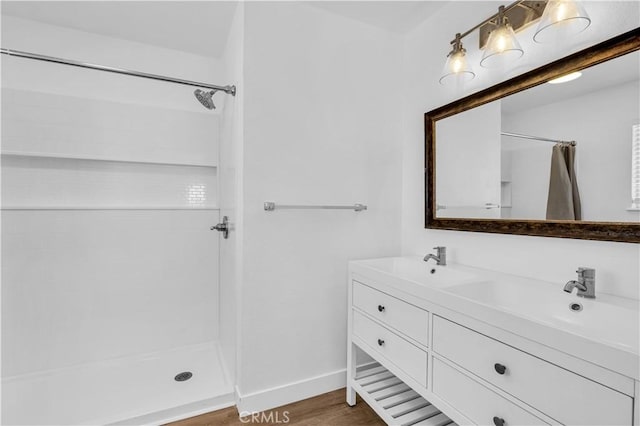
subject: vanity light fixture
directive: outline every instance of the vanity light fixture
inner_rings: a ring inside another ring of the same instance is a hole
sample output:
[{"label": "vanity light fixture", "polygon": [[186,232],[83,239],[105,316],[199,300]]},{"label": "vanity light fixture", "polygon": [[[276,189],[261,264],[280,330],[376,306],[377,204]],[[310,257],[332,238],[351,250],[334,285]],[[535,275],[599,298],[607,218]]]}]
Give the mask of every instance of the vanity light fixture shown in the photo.
[{"label": "vanity light fixture", "polygon": [[582,72],[572,72],[574,73],[567,74],[563,76],[548,81],[549,84],[559,84],[569,82],[577,79],[581,77],[582,76]]},{"label": "vanity light fixture", "polygon": [[448,85],[453,82],[459,83],[472,80],[475,76],[466,54],[466,50],[462,46],[462,39],[478,29],[479,33],[479,47],[484,50],[480,63],[482,67],[491,68],[503,66],[523,56],[524,52],[515,34],[520,30],[528,27],[535,22],[540,21],[533,40],[537,42],[560,40],[565,37],[582,32],[590,25],[591,21],[585,9],[577,0],[518,0],[508,6],[500,6],[498,12],[465,32],[456,34],[455,38],[450,42],[452,49],[448,54],[444,69],[439,82],[444,85]]},{"label": "vanity light fixture", "polygon": [[505,16],[505,7],[500,5],[496,21],[496,28],[490,32],[480,65],[487,68],[501,67],[508,63],[520,58],[524,53],[515,35],[515,32]]},{"label": "vanity light fixture", "polygon": [[440,82],[442,84],[447,84],[449,80],[468,81],[472,80],[475,76],[475,74],[470,66],[466,56],[466,51],[462,45],[461,38],[461,34],[457,33],[453,43],[453,47],[447,58]]},{"label": "vanity light fixture", "polygon": [[591,21],[584,7],[579,1],[573,0],[549,0],[534,36],[534,41],[541,43],[557,42],[584,31],[590,25]]}]

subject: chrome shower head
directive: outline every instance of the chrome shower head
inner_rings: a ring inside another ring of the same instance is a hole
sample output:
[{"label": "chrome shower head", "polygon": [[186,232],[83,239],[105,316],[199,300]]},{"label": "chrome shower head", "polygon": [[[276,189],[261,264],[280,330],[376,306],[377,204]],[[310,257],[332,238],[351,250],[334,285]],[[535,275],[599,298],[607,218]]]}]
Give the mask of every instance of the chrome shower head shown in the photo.
[{"label": "chrome shower head", "polygon": [[217,90],[211,90],[210,92],[206,92],[200,89],[196,89],[194,92],[195,96],[202,105],[206,108],[210,110],[215,109],[216,107],[211,97],[216,93]]}]

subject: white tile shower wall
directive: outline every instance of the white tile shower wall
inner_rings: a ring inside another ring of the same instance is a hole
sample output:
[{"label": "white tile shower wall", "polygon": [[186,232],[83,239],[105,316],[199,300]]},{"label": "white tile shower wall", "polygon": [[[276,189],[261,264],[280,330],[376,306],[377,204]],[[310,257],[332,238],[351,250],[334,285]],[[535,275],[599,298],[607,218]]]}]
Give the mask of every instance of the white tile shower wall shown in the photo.
[{"label": "white tile shower wall", "polygon": [[217,258],[217,242],[210,237],[211,211],[191,211],[187,221],[181,211],[65,211],[4,211],[2,232],[3,262],[2,323],[3,377],[59,368],[209,341],[215,339],[217,289],[211,279],[217,272],[210,258]]},{"label": "white tile shower wall", "polygon": [[[4,47],[13,49],[145,72],[190,80],[219,83],[223,84],[224,68],[221,60],[193,54],[46,24],[39,22],[2,15],[2,39]],[[34,91],[67,95],[74,93],[83,98],[122,102],[198,112],[202,112],[202,106],[193,101],[192,91],[186,86],[108,73],[99,73],[95,71],[52,64],[47,70],[46,78],[34,67],[24,67],[24,78],[16,88]],[[21,59],[29,64],[33,61]]]},{"label": "white tile shower wall", "polygon": [[[245,90],[244,171],[244,245],[239,389],[242,394],[253,394],[282,385],[294,383],[333,374],[345,369],[347,264],[348,259],[396,255],[400,249],[399,229],[400,209],[400,95],[396,87],[401,59],[401,38],[390,33],[307,5],[293,2],[245,3],[246,21],[244,67]],[[267,200],[288,204],[367,204],[369,209],[363,212],[320,210],[280,210],[265,212],[262,205]],[[294,391],[277,398],[280,404],[306,396]],[[317,394],[327,390],[320,386],[313,389]]]},{"label": "white tile shower wall", "polygon": [[[217,236],[208,229],[218,221],[218,211],[2,211],[3,292],[2,296],[3,377],[125,356],[131,356],[215,340],[218,336]],[[30,92],[34,97],[43,92],[42,104],[50,97],[72,97],[70,103],[88,103],[86,122],[97,127],[98,135],[128,136],[130,143],[148,146],[134,153],[128,144],[102,155],[125,159],[156,161],[217,161],[218,115],[205,113],[189,87],[62,66],[51,66],[45,74],[33,61],[23,60],[22,73],[2,74],[11,89]],[[216,187],[216,169],[202,177],[174,165],[167,174],[157,170],[166,166],[102,163],[94,167],[81,160],[28,160],[31,166],[38,161],[46,164],[34,168],[40,175],[24,176],[23,182],[39,176],[39,184],[49,184],[50,192],[40,191],[40,201],[53,206],[56,194],[74,195],[59,197],[66,202],[124,207],[133,205],[136,199],[151,208],[155,203],[189,208],[189,195],[195,203],[202,201],[201,188],[187,184],[194,179]],[[10,17],[2,16],[3,47],[201,81],[223,82],[225,75],[219,60]],[[164,121],[175,118],[168,131],[161,130],[166,123],[142,134],[134,118]],[[94,143],[91,151],[82,152],[79,145],[91,137],[91,132],[79,132],[86,136],[70,147],[70,154],[98,156],[100,144]],[[192,143],[182,143],[174,130],[181,126]],[[43,182],[63,172],[77,179]],[[15,195],[16,202],[35,199],[36,192]],[[3,64],[20,60],[3,56]],[[114,119],[102,122],[105,110]],[[135,112],[122,117],[122,109]],[[59,120],[74,120],[62,114]],[[188,181],[183,185],[177,182],[183,177]],[[66,129],[74,137],[72,125]],[[26,169],[12,168],[19,174]],[[8,159],[13,163],[27,160]],[[60,145],[69,142],[59,138]],[[114,108],[104,106],[122,104]]]},{"label": "white tile shower wall", "polygon": [[[53,66],[63,80],[74,80],[76,76],[87,82],[100,83],[99,71],[86,71],[74,76],[74,68],[53,64],[2,56],[3,73],[2,78],[2,146],[4,151],[63,155],[71,153],[80,157],[132,161],[162,162],[217,166],[217,150],[210,137],[218,134],[219,115],[203,108],[199,111],[189,111],[137,104],[124,92],[119,102],[87,98],[75,91],[70,94],[56,94],[11,88],[24,85],[32,78],[46,81],[52,86],[58,87],[59,80],[49,74]],[[190,99],[194,104],[190,89],[185,86],[182,98]],[[138,79],[120,76],[119,80],[128,80],[129,85],[136,86]],[[132,87],[128,93],[135,93],[137,87]]]},{"label": "white tile shower wall", "polygon": [[537,45],[530,41],[534,27],[523,32],[519,38],[526,54],[510,71],[492,71],[478,67],[480,53],[476,49],[477,40],[472,37],[464,42],[478,76],[465,90],[456,92],[442,87],[438,82],[451,37],[457,31],[463,31],[473,26],[482,18],[495,12],[499,2],[456,2],[449,3],[408,35],[405,43],[404,108],[405,137],[403,151],[402,252],[407,255],[427,253],[436,244],[449,246],[451,261],[562,283],[574,277],[576,266],[591,266],[598,270],[598,291],[639,299],[640,293],[640,247],[636,244],[618,243],[448,231],[424,230],[424,135],[423,114],[432,109],[563,56],[632,29],[640,25],[640,2],[600,1],[586,2],[592,21],[592,26],[579,37],[550,45]]},{"label": "white tile shower wall", "polygon": [[6,156],[2,159],[2,208],[39,208],[43,207],[92,208],[108,208],[121,207],[138,208],[170,207],[193,208],[216,208],[217,185],[215,168],[180,166],[161,166],[153,164],[147,164],[38,157]]}]

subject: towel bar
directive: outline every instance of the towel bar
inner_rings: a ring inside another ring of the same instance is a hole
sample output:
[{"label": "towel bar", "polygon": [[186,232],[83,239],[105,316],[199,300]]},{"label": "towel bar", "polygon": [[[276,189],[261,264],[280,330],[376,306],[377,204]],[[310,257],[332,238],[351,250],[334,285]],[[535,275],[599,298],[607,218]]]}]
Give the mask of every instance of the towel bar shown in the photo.
[{"label": "towel bar", "polygon": [[367,210],[367,206],[359,203],[352,205],[291,205],[287,205],[277,204],[274,202],[268,201],[264,203],[264,211],[272,211],[278,209],[332,209],[353,210],[357,212]]}]

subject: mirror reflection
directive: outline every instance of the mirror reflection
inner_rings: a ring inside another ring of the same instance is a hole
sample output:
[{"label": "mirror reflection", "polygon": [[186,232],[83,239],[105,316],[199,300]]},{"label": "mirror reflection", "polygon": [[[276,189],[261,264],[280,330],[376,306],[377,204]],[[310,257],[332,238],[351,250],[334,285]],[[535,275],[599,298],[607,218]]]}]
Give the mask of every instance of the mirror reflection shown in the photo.
[{"label": "mirror reflection", "polygon": [[579,73],[567,76],[437,121],[435,131],[437,136],[435,193],[437,218],[463,218],[616,222],[640,223],[640,52],[637,51],[583,70]]}]

